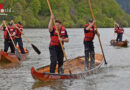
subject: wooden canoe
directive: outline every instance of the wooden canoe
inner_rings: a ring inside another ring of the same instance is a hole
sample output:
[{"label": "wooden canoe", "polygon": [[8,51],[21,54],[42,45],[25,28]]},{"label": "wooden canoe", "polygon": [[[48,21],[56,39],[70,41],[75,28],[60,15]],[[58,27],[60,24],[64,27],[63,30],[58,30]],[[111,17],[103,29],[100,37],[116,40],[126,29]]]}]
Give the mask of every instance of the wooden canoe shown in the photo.
[{"label": "wooden canoe", "polygon": [[[50,67],[50,65],[42,67],[36,70],[35,70],[33,66],[31,69],[31,73],[33,78],[36,79],[40,80],[41,81],[57,80],[58,79],[77,79],[83,77],[81,76],[86,76],[92,74],[92,73],[96,73],[99,69],[103,62],[103,55],[99,54],[95,54],[95,68],[87,70],[87,71],[84,70],[85,58],[84,56],[78,57],[70,60],[68,65],[68,62],[64,62],[64,74],[58,74],[58,64],[56,67],[56,73],[49,73]],[[69,73],[69,69],[70,69],[72,74]]]},{"label": "wooden canoe", "polygon": [[112,40],[110,41],[111,45],[116,46],[127,47],[128,45],[128,41],[127,40],[120,42],[115,41],[117,40]]},{"label": "wooden canoe", "polygon": [[[20,64],[20,62],[15,54],[7,53],[2,50],[0,50],[0,68],[6,68],[13,67],[19,64]],[[24,54],[24,55],[20,53],[22,58],[21,60],[25,60],[27,57],[28,53],[29,53],[27,49],[25,49],[25,53],[27,54]],[[18,47],[19,53],[20,51]]]}]

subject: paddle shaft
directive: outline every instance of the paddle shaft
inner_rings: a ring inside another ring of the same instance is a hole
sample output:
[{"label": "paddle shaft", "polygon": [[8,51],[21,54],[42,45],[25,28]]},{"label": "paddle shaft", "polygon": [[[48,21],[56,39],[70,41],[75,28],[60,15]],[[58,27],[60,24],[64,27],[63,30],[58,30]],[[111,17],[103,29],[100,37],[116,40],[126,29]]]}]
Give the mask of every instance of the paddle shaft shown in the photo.
[{"label": "paddle shaft", "polygon": [[[115,31],[114,32],[114,41],[116,39],[115,35],[116,35]],[[114,20],[114,30],[115,28],[115,26],[116,22]]]},{"label": "paddle shaft", "polygon": [[[28,43],[32,44],[32,42],[27,38],[25,34],[22,34],[27,41]],[[22,33],[19,29],[18,30]]]},{"label": "paddle shaft", "polygon": [[[106,59],[104,53],[104,52],[100,38],[99,34],[98,36],[97,34],[100,45],[101,49],[104,59],[105,64],[107,64]],[[93,19],[96,20],[94,16],[91,4],[90,0],[88,0],[89,4],[89,5]],[[96,30],[98,34],[97,26],[96,29]],[[96,26],[96,23],[95,24]]]},{"label": "paddle shaft", "polygon": [[[31,45],[35,52],[37,52],[37,54],[41,54],[40,50],[34,45],[32,43],[24,34],[22,34],[26,40],[27,40],[30,45],[31,43]],[[18,27],[16,28],[22,33]],[[16,27],[15,23],[14,26]]]},{"label": "paddle shaft", "polygon": [[[23,34],[22,34],[24,37],[28,42],[28,43],[32,44],[32,42]],[[22,33],[18,27],[17,29]],[[13,23],[15,27],[17,26]]]},{"label": "paddle shaft", "polygon": [[[61,40],[59,40],[60,42],[61,47],[66,61],[68,61],[64,48],[62,43]],[[59,31],[58,30],[55,23],[55,19],[53,19],[54,26],[56,27],[56,31],[58,32],[58,38],[60,39]],[[48,5],[51,15],[53,14],[49,1],[50,0],[47,0]]]}]

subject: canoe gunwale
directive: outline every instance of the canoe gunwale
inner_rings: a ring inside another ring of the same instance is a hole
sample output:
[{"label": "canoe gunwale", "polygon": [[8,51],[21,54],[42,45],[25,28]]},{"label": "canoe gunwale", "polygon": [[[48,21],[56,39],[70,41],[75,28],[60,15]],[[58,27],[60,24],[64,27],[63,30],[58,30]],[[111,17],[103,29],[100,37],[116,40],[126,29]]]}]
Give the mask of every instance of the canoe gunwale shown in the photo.
[{"label": "canoe gunwale", "polygon": [[[102,62],[97,66],[95,68],[89,69],[88,70],[81,73],[76,74],[72,74],[72,75],[76,75],[85,74],[92,71],[96,70],[101,67],[101,66],[104,62],[102,59]],[[45,75],[61,75],[70,76],[70,74],[60,74],[54,73],[44,72]]]}]

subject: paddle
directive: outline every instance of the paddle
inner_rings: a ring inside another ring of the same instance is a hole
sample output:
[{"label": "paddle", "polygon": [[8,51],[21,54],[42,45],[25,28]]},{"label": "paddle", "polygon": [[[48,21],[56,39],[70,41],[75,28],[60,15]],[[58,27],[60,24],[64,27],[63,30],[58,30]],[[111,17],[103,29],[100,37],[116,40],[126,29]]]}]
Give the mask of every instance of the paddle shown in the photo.
[{"label": "paddle", "polygon": [[21,56],[18,50],[15,45],[10,33],[6,25],[6,23],[4,23],[7,31],[13,44],[15,48],[15,52],[18,59],[21,60]]},{"label": "paddle", "polygon": [[[116,40],[115,34],[116,36],[115,30],[114,33],[114,40]],[[115,28],[116,23],[118,25],[114,20],[114,30]]]},{"label": "paddle", "polygon": [[[66,61],[67,63],[68,61],[65,51],[63,47],[62,41],[60,40],[59,40],[60,42],[61,47]],[[47,0],[48,5],[51,15],[53,14],[49,1],[50,0]],[[58,38],[60,39],[60,37],[58,29],[56,28],[56,31],[58,32]],[[53,19],[54,26],[56,27],[56,26],[55,21],[55,19]],[[69,68],[69,73],[72,74],[70,69]]]},{"label": "paddle", "polygon": [[[105,64],[107,64],[106,59],[104,53],[104,52],[100,38],[99,34],[98,36],[97,34],[100,45],[101,49],[104,59]],[[94,16],[93,11],[92,9],[90,0],[88,0],[89,4],[89,5],[93,19],[94,20],[96,20]],[[97,29],[97,26],[96,29],[97,33],[99,33]],[[95,24],[96,26],[96,23]]]},{"label": "paddle", "polygon": [[[26,40],[27,40],[29,44],[31,44],[32,47],[37,54],[41,54],[40,50],[33,44],[32,43],[25,35],[26,34],[22,34]],[[16,28],[22,33],[18,27]],[[14,23],[13,23],[15,27],[16,27]]]}]

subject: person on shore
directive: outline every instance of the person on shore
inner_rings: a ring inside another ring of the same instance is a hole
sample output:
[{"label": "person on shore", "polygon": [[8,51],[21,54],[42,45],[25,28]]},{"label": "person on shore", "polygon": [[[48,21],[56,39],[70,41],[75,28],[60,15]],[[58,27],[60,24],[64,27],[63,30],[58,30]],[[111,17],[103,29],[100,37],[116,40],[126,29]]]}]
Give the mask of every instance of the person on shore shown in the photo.
[{"label": "person on shore", "polygon": [[[50,54],[50,62],[51,60],[50,67],[50,73],[55,73],[56,65],[58,61],[58,73],[61,74],[59,73],[64,73],[63,66],[63,62],[64,56],[60,43],[61,40],[63,45],[65,41],[66,42],[69,42],[69,40],[67,32],[64,26],[62,26],[62,22],[60,20],[56,20],[55,22],[56,26],[57,27],[53,26],[53,22],[54,18],[53,13],[50,18],[49,25],[48,23],[48,28],[50,33],[50,37],[51,39],[49,48]],[[58,38],[58,33],[60,34],[60,38]]]},{"label": "person on shore", "polygon": [[114,32],[118,34],[117,35],[116,41],[118,42],[122,42],[123,32],[124,34],[124,29],[120,27],[118,27],[120,26],[116,24],[114,28]]},{"label": "person on shore", "polygon": [[[8,26],[5,27],[5,22],[6,24],[5,19],[0,26],[0,29],[4,31],[4,52],[6,52],[7,54],[9,46],[11,50],[11,54],[12,52],[14,55],[15,51],[15,47],[12,41],[12,40],[14,41],[15,39],[16,31],[14,27],[13,28],[13,23],[10,22],[8,25]],[[11,37],[13,38],[12,39],[11,41]],[[9,30],[9,34],[8,32]],[[10,38],[10,34],[11,36]]]},{"label": "person on shore", "polygon": [[[85,70],[87,70],[95,67],[95,56],[94,47],[93,40],[95,36],[95,34],[99,35],[99,34],[96,30],[96,26],[94,25],[96,21],[92,19],[90,19],[89,22],[89,24],[86,24],[84,27],[84,42],[85,56]],[[89,62],[89,56],[90,58],[90,65]]]}]

